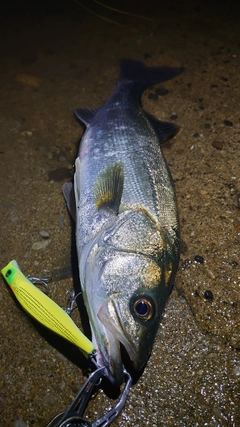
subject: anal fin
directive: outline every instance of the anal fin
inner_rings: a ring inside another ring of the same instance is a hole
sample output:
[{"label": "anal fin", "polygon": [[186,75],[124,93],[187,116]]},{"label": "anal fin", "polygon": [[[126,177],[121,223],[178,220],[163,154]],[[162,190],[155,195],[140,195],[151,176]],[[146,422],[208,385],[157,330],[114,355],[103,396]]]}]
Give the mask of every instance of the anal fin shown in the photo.
[{"label": "anal fin", "polygon": [[98,113],[99,109],[100,108],[92,109],[82,109],[80,108],[75,110],[75,114],[78,120],[79,120],[85,124],[86,126],[90,126],[89,125],[96,115]]}]

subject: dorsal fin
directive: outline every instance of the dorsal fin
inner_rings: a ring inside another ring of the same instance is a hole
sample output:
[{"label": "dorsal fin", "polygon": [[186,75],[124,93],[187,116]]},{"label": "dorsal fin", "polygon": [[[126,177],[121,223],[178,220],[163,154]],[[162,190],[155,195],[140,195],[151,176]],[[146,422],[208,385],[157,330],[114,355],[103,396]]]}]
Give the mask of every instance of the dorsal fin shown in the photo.
[{"label": "dorsal fin", "polygon": [[95,116],[99,110],[98,108],[94,109],[83,109],[79,108],[81,109],[76,109],[75,112],[76,117],[87,126],[88,126]]},{"label": "dorsal fin", "polygon": [[124,174],[123,167],[122,163],[116,163],[113,165],[108,167],[101,172],[96,180],[94,187],[94,197],[97,210],[98,209],[108,209],[113,211],[118,214],[122,196],[124,180]]},{"label": "dorsal fin", "polygon": [[160,143],[172,137],[179,131],[179,127],[176,125],[170,122],[165,122],[157,120],[157,119],[147,112],[144,111],[147,117],[158,136]]}]

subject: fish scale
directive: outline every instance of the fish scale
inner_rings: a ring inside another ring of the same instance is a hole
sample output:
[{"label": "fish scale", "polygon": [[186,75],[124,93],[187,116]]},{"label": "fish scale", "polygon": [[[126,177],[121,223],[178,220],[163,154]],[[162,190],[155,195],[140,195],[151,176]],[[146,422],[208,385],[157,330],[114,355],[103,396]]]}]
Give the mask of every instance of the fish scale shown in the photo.
[{"label": "fish scale", "polygon": [[[173,182],[159,143],[177,133],[178,129],[174,124],[158,121],[141,109],[141,94],[148,86],[177,76],[183,70],[169,67],[148,67],[138,61],[124,60],[121,63],[121,77],[116,89],[102,108],[92,110],[86,109],[76,109],[77,118],[87,126],[81,141],[75,169],[74,186],[76,205],[76,239],[81,287],[88,315],[98,365],[105,367],[105,374],[113,384],[119,386],[124,380],[124,365],[139,371],[148,360],[165,305],[170,294],[178,266],[179,258],[179,234],[178,219]],[[63,188],[65,197],[71,192],[69,184]],[[122,360],[121,347],[124,347],[128,360]]]},{"label": "fish scale", "polygon": [[[95,163],[96,172],[99,173],[108,165],[118,162],[122,162],[124,166],[124,185],[122,203],[128,207],[141,206],[148,210],[155,219],[156,222],[159,222],[161,206],[159,199],[159,192],[161,192],[161,186],[157,187],[157,181],[155,177],[156,174],[154,170],[162,170],[162,165],[160,161],[156,165],[156,154],[161,151],[153,131],[147,122],[149,131],[151,131],[150,138],[144,139],[141,132],[136,138],[137,130],[129,127],[135,122],[124,113],[126,109],[114,108],[114,113],[118,117],[113,134],[112,127],[113,120],[111,117],[112,114],[106,113],[106,121],[108,124],[109,133],[105,132],[108,137],[110,144],[102,150],[102,157],[99,159],[99,147],[102,142],[102,134],[98,135],[98,124],[92,124],[92,131],[95,139],[91,141],[93,145],[90,150],[89,162],[93,163],[93,159],[98,159]],[[92,189],[96,177],[91,175],[90,163],[87,167],[88,173],[85,177],[87,183],[86,204],[92,203],[94,206],[94,201],[92,197]],[[166,181],[166,174],[161,177],[160,172],[158,175],[158,181]],[[108,154],[103,166],[101,159],[105,154],[108,147]],[[144,128],[146,123],[146,119],[142,116],[142,128]],[[126,130],[123,131],[120,129],[123,123]],[[150,139],[151,144],[147,144],[145,141]],[[103,225],[98,222],[99,230]],[[84,220],[89,220],[88,216],[84,216]],[[97,154],[95,156],[95,150],[97,150]],[[153,145],[153,137],[155,140]]]}]

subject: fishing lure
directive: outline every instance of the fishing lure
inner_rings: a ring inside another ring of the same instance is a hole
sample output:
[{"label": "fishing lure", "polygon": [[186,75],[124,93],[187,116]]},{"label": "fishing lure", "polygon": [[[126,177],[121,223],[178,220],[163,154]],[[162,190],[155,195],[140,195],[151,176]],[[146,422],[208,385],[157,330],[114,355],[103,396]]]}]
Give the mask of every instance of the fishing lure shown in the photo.
[{"label": "fishing lure", "polygon": [[72,343],[89,355],[91,357],[94,351],[94,345],[80,330],[66,312],[57,304],[33,284],[21,271],[16,261],[12,260],[8,265],[3,268],[1,272],[17,299],[26,312],[43,325],[54,332]]},{"label": "fishing lure", "polygon": [[[131,375],[124,371],[125,379],[125,386],[117,404],[106,413],[96,420],[90,423],[82,417],[88,403],[91,398],[94,388],[99,382],[104,375],[105,366],[97,366],[93,359],[95,353],[93,343],[79,330],[67,313],[72,311],[72,304],[75,299],[74,297],[67,312],[59,306],[45,294],[36,287],[21,271],[16,261],[14,259],[0,271],[19,302],[26,312],[43,325],[72,343],[85,352],[96,366],[97,369],[92,373],[70,406],[66,411],[55,416],[46,427],[66,427],[74,424],[75,425],[86,427],[108,427],[120,413],[125,403],[131,387],[132,381]],[[36,280],[43,285],[44,281],[34,278]]]}]

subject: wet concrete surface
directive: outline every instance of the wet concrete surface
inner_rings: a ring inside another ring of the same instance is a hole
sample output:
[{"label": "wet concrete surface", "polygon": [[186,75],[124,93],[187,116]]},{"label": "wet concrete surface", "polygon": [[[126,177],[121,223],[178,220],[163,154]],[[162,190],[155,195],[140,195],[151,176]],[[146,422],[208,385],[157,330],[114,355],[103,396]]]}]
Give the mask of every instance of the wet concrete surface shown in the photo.
[{"label": "wet concrete surface", "polygon": [[[124,2],[113,5],[126,11],[154,19],[149,21],[107,10],[93,2],[82,3],[95,13],[116,23],[110,22],[92,14],[75,3],[68,2],[11,3],[6,5],[1,18],[0,56],[1,60],[0,145],[1,167],[0,205],[1,227],[0,266],[4,266],[12,259],[16,259],[25,274],[39,275],[69,264],[71,247],[71,224],[61,192],[62,183],[71,179],[78,142],[83,131],[72,115],[76,107],[100,107],[114,89],[118,76],[120,59],[126,57],[143,61],[148,65],[184,66],[185,72],[175,79],[147,90],[143,95],[143,107],[159,119],[172,121],[180,126],[180,132],[162,147],[175,181],[181,226],[182,254],[174,290],[167,306],[151,357],[142,376],[133,387],[124,410],[112,426],[210,426],[240,426],[240,263],[239,259],[240,215],[239,151],[240,145],[240,47],[239,10],[233,4],[198,2],[172,2],[162,5],[158,2]],[[32,321],[16,303],[5,282],[1,278],[0,299],[1,346],[0,351],[0,425],[7,427],[44,427],[54,415],[66,409],[86,378],[87,363],[79,351],[47,332]],[[116,403],[116,395],[99,391],[88,407],[86,418],[93,420]],[[72,279],[49,284],[49,295],[61,305],[65,305],[65,291],[72,287]],[[73,317],[80,327],[79,313],[75,309]]]}]

